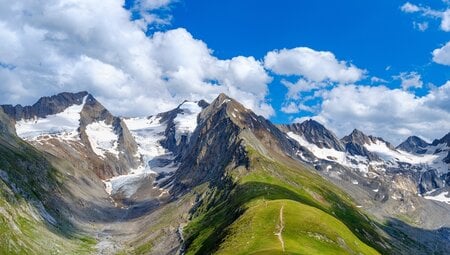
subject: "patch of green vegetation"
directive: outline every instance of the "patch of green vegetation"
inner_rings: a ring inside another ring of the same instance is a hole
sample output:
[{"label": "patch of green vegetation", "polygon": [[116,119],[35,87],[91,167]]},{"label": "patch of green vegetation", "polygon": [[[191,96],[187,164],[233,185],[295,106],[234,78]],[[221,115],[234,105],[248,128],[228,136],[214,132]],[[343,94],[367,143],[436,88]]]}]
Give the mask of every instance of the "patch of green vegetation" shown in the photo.
[{"label": "patch of green vegetation", "polygon": [[[250,208],[237,220],[229,227],[229,234],[223,242],[216,254],[227,254],[280,253],[285,252],[291,254],[379,254],[379,253],[359,240],[342,222],[318,209],[301,203],[290,200],[278,200],[268,201],[260,200]],[[274,235],[280,231],[280,237]]]},{"label": "patch of green vegetation", "polygon": [[[0,170],[2,170],[2,177],[0,181],[0,254],[90,254],[94,252],[95,239],[81,235],[61,217],[58,213],[56,204],[51,201],[55,196],[54,192],[59,189],[61,184],[58,180],[59,172],[42,154],[28,144],[13,137],[7,140],[0,137]],[[45,210],[53,216],[58,222],[57,226],[52,225],[40,218],[39,214],[40,210]]]},{"label": "patch of green vegetation", "polygon": [[[256,213],[254,207],[259,205],[264,201],[269,204],[280,200],[294,204],[285,209],[301,218],[313,211],[329,221],[327,227],[339,234],[349,249],[362,252],[364,254],[375,254],[376,252],[372,247],[385,254],[389,253],[388,244],[376,230],[375,224],[357,209],[349,197],[336,187],[313,172],[295,163],[274,161],[266,158],[248,147],[250,162],[249,171],[230,171],[227,177],[235,183],[228,189],[219,189],[213,186],[209,188],[214,197],[206,197],[198,208],[194,218],[185,229],[184,233],[186,240],[187,254],[206,254],[216,252],[219,246],[235,238],[241,231],[236,231],[249,225],[247,221],[257,218],[267,222],[271,227],[273,233],[273,222],[275,214],[263,211]],[[314,254],[318,251],[340,251],[335,247],[346,246],[337,242],[337,235],[332,236],[327,232],[320,233],[337,244],[333,245],[320,242],[315,242],[309,250],[302,250],[303,254]],[[297,232],[297,236],[289,239],[287,243],[291,247],[306,247],[304,241],[308,239],[308,233]],[[268,230],[264,228],[262,224],[255,224],[255,232],[265,233],[254,237],[258,243],[267,243],[265,235]],[[305,228],[312,228],[319,218],[309,221],[303,221],[302,224],[306,224]],[[335,228],[343,229],[344,233]],[[303,209],[297,211],[291,208]],[[272,252],[280,252],[278,249]],[[353,246],[357,243],[358,247]]]},{"label": "patch of green vegetation", "polygon": [[148,243],[145,243],[141,245],[136,248],[135,249],[133,253],[133,254],[137,255],[148,254],[151,250],[153,246],[151,242],[146,242]]}]

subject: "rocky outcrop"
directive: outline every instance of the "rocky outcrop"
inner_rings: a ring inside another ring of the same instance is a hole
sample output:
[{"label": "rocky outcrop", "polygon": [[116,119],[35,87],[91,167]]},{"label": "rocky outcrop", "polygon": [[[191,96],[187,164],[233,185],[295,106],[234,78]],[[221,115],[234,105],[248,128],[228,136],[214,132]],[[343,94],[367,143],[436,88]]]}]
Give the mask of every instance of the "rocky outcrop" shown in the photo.
[{"label": "rocky outcrop", "polygon": [[[162,146],[172,152],[176,157],[179,161],[179,157],[186,148],[189,141],[188,136],[191,134],[185,133],[186,134],[177,134],[177,129],[175,121],[178,115],[191,114],[188,109],[182,109],[183,104],[187,103],[189,101],[185,101],[174,109],[169,111],[158,114],[157,117],[161,117],[160,122],[166,124],[166,128],[164,132],[164,138],[161,142]],[[206,108],[209,104],[206,101],[202,100],[195,103],[202,109]],[[177,139],[178,135],[181,136]]]},{"label": "rocky outcrop", "polygon": [[426,152],[426,147],[431,145],[422,139],[416,136],[410,136],[403,142],[398,146],[395,148],[401,150],[411,153],[413,153],[422,154]]},{"label": "rocky outcrop", "polygon": [[433,141],[432,145],[437,146],[435,145],[443,144],[447,144],[445,145],[450,146],[450,133],[447,134],[443,137],[441,139],[437,139]]},{"label": "rocky outcrop", "polygon": [[129,169],[137,168],[142,163],[140,158],[137,157],[138,147],[125,122],[121,118],[113,116],[110,112],[91,95],[89,94],[86,99],[85,104],[81,112],[80,125],[79,129],[82,142],[93,151],[85,128],[90,124],[97,122],[103,121],[107,124],[113,126],[114,130],[118,137],[118,149],[119,153],[118,157],[106,154],[107,160],[99,159],[93,152],[89,155],[95,163],[95,168],[98,175],[102,178],[108,178],[113,176],[127,173]]},{"label": "rocky outcrop", "polygon": [[18,105],[14,106],[10,105],[0,105],[4,112],[14,120],[31,119],[36,117],[43,118],[47,116],[59,113],[63,111],[68,107],[74,105],[78,105],[82,104],[83,100],[88,94],[88,92],[84,91],[83,92],[73,93],[64,92],[50,97],[43,97],[31,106],[26,106]]},{"label": "rocky outcrop", "polygon": [[323,125],[316,121],[310,119],[305,121],[301,123],[297,123],[286,125],[280,125],[279,128],[286,132],[293,132],[296,134],[300,135],[306,139],[309,143],[317,145],[320,148],[324,148],[333,149],[339,151],[343,151],[345,150],[344,146],[341,142],[336,136],[336,135],[324,127]]},{"label": "rocky outcrop", "polygon": [[445,185],[445,180],[442,179],[435,170],[429,170],[422,173],[418,184],[418,188],[421,195],[422,194],[432,191],[436,189],[443,188]]},{"label": "rocky outcrop", "polygon": [[190,145],[185,151],[182,156],[182,163],[175,175],[175,188],[174,192],[179,192],[196,186],[202,183],[209,182],[216,182],[224,178],[225,173],[225,169],[233,160],[237,165],[245,156],[245,150],[242,146],[242,142],[239,137],[240,127],[233,122],[227,112],[227,104],[224,100],[230,100],[222,95],[206,107],[199,117],[199,123],[196,129],[192,135]]},{"label": "rocky outcrop", "polygon": [[246,148],[246,144],[250,144],[261,153],[270,157],[277,153],[294,157],[297,146],[293,141],[289,139],[275,126],[271,122],[247,109],[239,103],[224,94],[220,94],[215,100],[200,113],[198,121],[198,126],[192,135],[188,148],[182,153],[181,164],[175,175],[174,186],[179,191],[188,189],[203,183],[223,182],[224,178],[227,178],[226,169],[232,169],[239,166],[245,167],[248,163]]},{"label": "rocky outcrop", "polygon": [[12,119],[3,112],[2,108],[0,108],[0,135],[5,134],[14,134],[15,132],[14,124]]},{"label": "rocky outcrop", "polygon": [[368,159],[372,161],[373,160],[377,161],[381,159],[377,155],[373,153],[372,153],[365,148],[363,144],[369,144],[372,142],[372,138],[366,135],[362,132],[356,129],[354,129],[352,133],[350,135],[346,136],[341,140],[345,147],[345,150],[352,155],[355,155],[367,157]]}]

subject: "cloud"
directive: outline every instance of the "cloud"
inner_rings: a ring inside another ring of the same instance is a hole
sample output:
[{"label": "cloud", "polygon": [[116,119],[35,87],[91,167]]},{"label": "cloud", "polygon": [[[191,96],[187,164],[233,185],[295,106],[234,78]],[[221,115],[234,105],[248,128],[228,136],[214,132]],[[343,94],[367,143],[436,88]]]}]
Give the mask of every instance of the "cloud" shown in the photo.
[{"label": "cloud", "polygon": [[[336,132],[339,136],[343,136],[351,132],[352,129],[357,128],[362,130],[368,134],[379,136],[397,144],[410,135],[418,135],[429,140],[441,137],[450,131],[450,81],[445,84],[432,90],[426,95],[422,97],[418,97],[408,91],[397,89],[390,89],[384,86],[374,86],[340,85],[323,94],[323,101],[320,112],[314,118],[321,122]],[[305,118],[297,120],[298,122]]]},{"label": "cloud", "polygon": [[433,61],[440,64],[450,66],[450,40],[447,44],[440,48],[436,49],[432,52],[433,57]]},{"label": "cloud", "polygon": [[172,16],[169,11],[175,0],[134,0],[132,5],[130,8],[135,23],[145,31],[153,26],[158,25],[158,26],[171,24]]},{"label": "cloud", "polygon": [[[448,8],[444,10],[436,10],[431,8],[427,6],[420,6],[406,2],[405,4],[401,6],[401,10],[406,13],[419,13],[423,16],[429,18],[436,18],[441,20],[440,27],[443,31],[449,32],[450,30],[450,9]],[[425,31],[428,27],[428,23],[426,22],[419,23],[415,22],[413,22],[414,27],[421,31]],[[443,2],[447,4],[448,5],[449,4],[448,0]]]},{"label": "cloud", "polygon": [[264,59],[264,63],[265,67],[277,74],[282,75],[293,75],[303,77],[309,81],[318,82],[328,81],[340,83],[351,83],[360,80],[364,73],[364,71],[344,61],[338,61],[333,53],[326,51],[318,51],[305,47],[297,47],[299,48],[277,50],[268,52]]},{"label": "cloud", "polygon": [[442,13],[441,29],[448,32],[449,30],[450,32],[450,9],[447,9],[446,11]]},{"label": "cloud", "polygon": [[427,30],[429,26],[429,23],[427,22],[415,22],[414,20],[413,25],[413,27],[418,30],[423,32]]},{"label": "cloud", "polygon": [[371,80],[370,78],[372,84],[377,83],[388,83],[388,81],[384,79],[379,77],[373,76],[372,78],[371,76]]},{"label": "cloud", "polygon": [[[0,77],[0,102],[30,104],[39,97],[66,91],[89,90],[109,109],[115,114],[128,115],[148,115],[170,109],[185,100],[212,100],[221,92],[227,93],[258,113],[268,117],[274,114],[274,109],[267,103],[268,85],[272,79],[265,70],[262,62],[252,57],[237,56],[230,59],[218,59],[203,41],[194,38],[189,32],[182,28],[156,32],[148,36],[139,23],[132,19],[132,12],[123,8],[121,1],[111,0],[96,1],[82,0],[16,1],[12,3],[4,0],[0,0],[0,4],[5,7],[0,10]],[[138,1],[143,10],[152,10],[165,7],[173,1],[152,1]]]},{"label": "cloud", "polygon": [[289,103],[284,104],[281,109],[282,112],[289,114],[298,113],[300,109],[299,110],[299,106],[295,103],[293,102],[289,102]]},{"label": "cloud", "polygon": [[286,113],[296,113],[300,111],[305,111],[312,112],[313,108],[305,105],[305,101],[312,100],[318,96],[314,95],[305,96],[311,92],[318,91],[340,84],[354,83],[364,77],[365,71],[345,61],[341,61],[336,58],[334,54],[328,51],[318,51],[305,47],[297,47],[299,48],[276,50],[267,53],[264,59],[264,66],[269,70],[276,74],[283,76],[294,76],[298,80],[294,82],[284,79],[280,82],[289,90],[286,94],[286,100],[281,110]]},{"label": "cloud", "polygon": [[403,72],[398,75],[399,76],[394,76],[394,79],[397,79],[401,81],[401,85],[404,90],[408,90],[412,88],[420,88],[423,86],[423,82],[421,76],[421,75],[416,72],[412,72],[406,73],[408,72]]},{"label": "cloud", "polygon": [[405,4],[401,6],[401,10],[404,12],[409,13],[419,12],[420,10],[420,8],[416,5],[409,3],[411,2],[406,2]]}]

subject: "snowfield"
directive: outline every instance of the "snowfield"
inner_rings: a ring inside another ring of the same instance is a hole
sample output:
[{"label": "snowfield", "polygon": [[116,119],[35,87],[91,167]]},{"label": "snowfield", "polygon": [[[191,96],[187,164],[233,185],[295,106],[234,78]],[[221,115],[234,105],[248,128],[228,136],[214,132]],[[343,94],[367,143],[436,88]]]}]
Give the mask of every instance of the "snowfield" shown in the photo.
[{"label": "snowfield", "polygon": [[103,158],[106,156],[105,153],[110,153],[118,157],[119,153],[118,148],[118,136],[115,132],[113,126],[108,124],[104,121],[96,122],[90,124],[86,126],[86,133],[94,153]]},{"label": "snowfield", "polygon": [[366,157],[348,155],[348,154],[344,152],[326,148],[319,148],[317,145],[310,143],[305,139],[303,137],[292,132],[288,132],[287,135],[296,141],[302,146],[306,148],[314,154],[317,158],[326,160],[333,161],[341,165],[351,168],[359,170],[360,172],[367,173],[368,171],[368,165]]},{"label": "snowfield", "polygon": [[197,126],[197,118],[198,114],[202,111],[202,109],[198,104],[197,102],[189,102],[187,101],[180,105],[180,109],[184,112],[178,114],[176,118],[175,117],[174,122],[176,126],[176,139],[177,143],[179,143],[180,139],[182,135],[187,135],[189,140],[189,135],[194,131]]},{"label": "snowfield", "polygon": [[[376,140],[376,142],[363,145],[367,150],[379,156],[384,162],[370,162],[366,157],[360,156],[353,156],[341,151],[337,151],[333,149],[321,148],[314,144],[309,143],[305,138],[292,132],[288,132],[287,135],[314,154],[317,158],[325,160],[333,161],[341,165],[354,169],[356,169],[363,173],[367,173],[370,166],[383,170],[383,164],[384,164],[394,167],[398,166],[398,163],[406,163],[417,166],[423,169],[435,169],[442,174],[448,172],[448,165],[443,160],[448,154],[449,149],[446,144],[442,144],[435,146],[429,146],[427,153],[423,154],[414,154],[399,150],[389,148],[387,144],[380,140]],[[437,150],[439,153],[434,154]]]},{"label": "snowfield", "polygon": [[157,157],[166,156],[170,158],[171,153],[164,148],[159,142],[165,138],[164,133],[167,126],[167,123],[161,123],[161,118],[153,116],[149,118],[136,118],[124,119],[125,122],[133,136],[138,145],[138,156],[141,156],[144,162],[143,169],[139,170],[134,170],[134,172],[138,172],[159,173],[163,171],[167,173],[167,169],[160,169],[156,167],[150,167],[150,161]]},{"label": "snowfield", "polygon": [[434,161],[440,157],[436,155],[424,154],[412,154],[404,151],[398,150],[393,150],[387,146],[385,142],[378,140],[374,143],[366,144],[364,146],[367,150],[376,154],[381,157],[385,161],[396,161],[403,162],[415,165],[420,164],[430,164]]},{"label": "snowfield", "polygon": [[449,192],[443,192],[439,194],[434,196],[428,195],[424,196],[425,199],[434,200],[434,201],[443,202],[449,204],[450,204],[450,199]]},{"label": "snowfield", "polygon": [[120,192],[123,195],[128,198],[134,194],[144,182],[146,177],[150,175],[156,175],[163,172],[172,172],[176,170],[177,166],[173,164],[164,167],[152,166],[150,162],[156,158],[161,157],[170,160],[174,159],[173,158],[172,154],[163,147],[159,142],[164,139],[164,132],[167,126],[167,123],[161,123],[161,118],[156,116],[151,117],[133,118],[123,119],[138,145],[138,152],[136,156],[142,158],[143,164],[136,169],[131,169],[128,174],[116,176],[104,181],[106,190],[108,194],[113,195]]},{"label": "snowfield", "polygon": [[[152,174],[155,175],[174,172],[179,166],[173,163],[166,164],[152,164],[152,160],[161,159],[168,162],[172,161],[173,157],[172,153],[164,148],[160,143],[165,138],[164,133],[167,127],[167,123],[162,123],[160,117],[156,116],[151,117],[131,118],[124,119],[126,124],[138,145],[138,157],[142,158],[143,164],[136,169],[131,169],[129,173],[125,175],[116,176],[104,181],[106,190],[110,196],[119,192],[126,197],[131,197],[138,189],[142,184],[146,177]],[[183,111],[177,114],[174,123],[176,128],[175,137],[178,144],[183,135],[188,137],[194,131],[197,126],[197,117],[202,109],[196,102],[191,102],[185,101],[178,107]]]},{"label": "snowfield", "polygon": [[30,141],[32,140],[36,140],[40,137],[47,135],[57,137],[64,140],[78,139],[79,137],[78,129],[80,120],[80,114],[85,104],[87,96],[82,100],[84,101],[79,105],[73,105],[65,109],[63,112],[52,115],[49,115],[44,118],[24,119],[17,121],[15,126],[17,134],[20,138]]}]

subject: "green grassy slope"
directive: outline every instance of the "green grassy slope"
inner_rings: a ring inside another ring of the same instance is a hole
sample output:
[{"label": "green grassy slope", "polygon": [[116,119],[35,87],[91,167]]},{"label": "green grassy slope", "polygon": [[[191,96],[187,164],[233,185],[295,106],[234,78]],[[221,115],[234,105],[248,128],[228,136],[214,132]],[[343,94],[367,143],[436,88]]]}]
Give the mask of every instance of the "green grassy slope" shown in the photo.
[{"label": "green grassy slope", "polygon": [[[342,222],[318,209],[301,203],[290,200],[278,200],[268,201],[258,200],[235,222],[231,226],[229,230],[231,235],[221,244],[218,254],[266,254],[271,253],[275,254],[284,251],[293,254],[346,254],[351,253],[374,254],[379,254],[374,249],[361,242]],[[279,233],[281,229],[281,240],[275,233]],[[282,223],[280,215],[282,215]]]},{"label": "green grassy slope", "polygon": [[238,168],[228,172],[229,188],[219,187],[211,187],[210,193],[204,197],[191,222],[185,229],[187,254],[202,254],[215,253],[222,254],[283,253],[281,242],[275,234],[280,228],[280,210],[283,205],[284,227],[281,232],[285,245],[285,251],[294,254],[367,254],[390,253],[389,243],[380,235],[375,224],[355,207],[348,196],[318,175],[294,162],[286,159],[274,161],[266,158],[248,147],[250,162],[249,169]]},{"label": "green grassy slope", "polygon": [[[0,254],[92,254],[96,240],[76,233],[58,213],[51,201],[59,182],[58,172],[39,152],[29,145],[13,137],[4,138],[0,136],[0,168],[1,172],[0,185]],[[57,221],[52,224],[44,220],[44,216]]]}]

